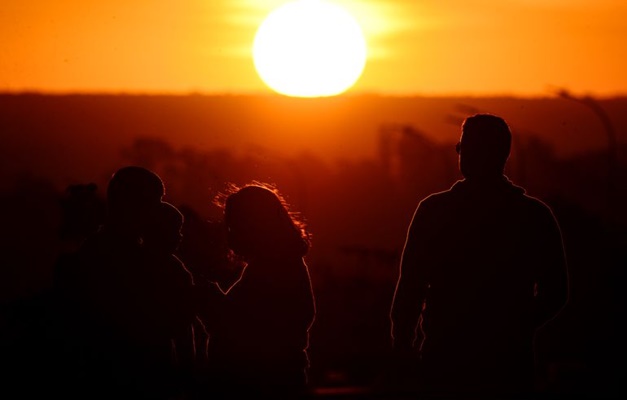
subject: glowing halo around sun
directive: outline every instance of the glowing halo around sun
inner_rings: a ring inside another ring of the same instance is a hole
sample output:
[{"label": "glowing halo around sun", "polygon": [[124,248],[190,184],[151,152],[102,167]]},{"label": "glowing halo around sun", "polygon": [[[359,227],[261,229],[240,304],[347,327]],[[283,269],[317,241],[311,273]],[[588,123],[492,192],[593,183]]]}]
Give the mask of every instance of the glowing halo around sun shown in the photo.
[{"label": "glowing halo around sun", "polygon": [[335,4],[321,0],[297,0],[282,5],[269,14],[257,30],[253,45],[253,59],[256,70],[265,84],[278,93],[296,97],[318,97],[339,95],[351,87],[359,78],[365,66],[366,61],[367,47],[361,28],[356,21],[346,10]]}]

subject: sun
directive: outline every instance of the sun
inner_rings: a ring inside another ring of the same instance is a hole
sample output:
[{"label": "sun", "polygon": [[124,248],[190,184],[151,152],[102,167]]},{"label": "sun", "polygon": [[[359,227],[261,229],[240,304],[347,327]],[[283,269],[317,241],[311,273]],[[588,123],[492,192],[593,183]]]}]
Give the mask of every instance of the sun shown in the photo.
[{"label": "sun", "polygon": [[367,46],[361,28],[353,17],[345,10],[338,5],[321,0],[297,0],[284,4],[269,14],[257,30],[253,45],[253,57],[255,68],[265,84],[278,93],[296,97],[321,97],[341,94],[354,85],[361,75],[366,63]]}]

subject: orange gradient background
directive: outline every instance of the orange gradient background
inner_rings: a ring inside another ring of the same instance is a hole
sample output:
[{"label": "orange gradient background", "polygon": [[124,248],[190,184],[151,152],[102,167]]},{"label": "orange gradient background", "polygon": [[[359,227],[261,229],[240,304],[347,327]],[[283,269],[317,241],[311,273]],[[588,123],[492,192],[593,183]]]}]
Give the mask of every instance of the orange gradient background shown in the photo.
[{"label": "orange gradient background", "polygon": [[[627,3],[617,0],[519,0],[507,1],[485,0],[469,1],[336,0],[358,20],[365,34],[369,49],[368,61],[363,75],[349,92],[401,95],[545,95],[551,87],[565,87],[576,93],[609,96],[627,92]],[[286,1],[279,0],[192,0],[183,2],[172,0],[148,0],[95,2],[74,0],[4,0],[0,14],[0,92],[38,91],[42,92],[167,93],[244,94],[270,93],[255,71],[251,57],[251,47],[256,29],[268,13]]]}]

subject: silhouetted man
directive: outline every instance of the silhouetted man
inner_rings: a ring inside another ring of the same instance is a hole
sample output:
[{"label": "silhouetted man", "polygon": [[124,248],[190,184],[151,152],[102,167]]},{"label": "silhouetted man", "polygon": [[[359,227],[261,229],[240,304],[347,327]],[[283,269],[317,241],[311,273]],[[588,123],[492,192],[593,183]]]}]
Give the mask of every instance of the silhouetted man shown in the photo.
[{"label": "silhouetted man", "polygon": [[568,294],[567,271],[560,230],[549,207],[537,199],[527,196],[523,188],[514,185],[502,174],[510,152],[511,134],[507,123],[498,116],[478,113],[463,122],[461,139],[457,146],[460,170],[465,179],[455,183],[449,190],[431,195],[420,202],[411,222],[404,249],[391,312],[393,345],[401,360],[412,353],[420,356],[420,387],[428,394],[447,395],[524,395],[532,392],[534,376],[533,338],[536,330],[555,316],[566,303]]},{"label": "silhouetted man", "polygon": [[140,167],[130,166],[119,169],[110,179],[107,189],[107,214],[105,222],[98,231],[86,239],[75,254],[65,259],[64,263],[58,266],[55,277],[65,326],[66,353],[62,359],[66,361],[68,379],[66,396],[82,398],[113,398],[129,396],[138,397],[146,390],[140,363],[144,355],[139,352],[142,328],[138,313],[141,295],[138,289],[145,278],[139,267],[144,261],[141,243],[142,232],[149,218],[155,215],[164,194],[164,184],[155,173]]}]

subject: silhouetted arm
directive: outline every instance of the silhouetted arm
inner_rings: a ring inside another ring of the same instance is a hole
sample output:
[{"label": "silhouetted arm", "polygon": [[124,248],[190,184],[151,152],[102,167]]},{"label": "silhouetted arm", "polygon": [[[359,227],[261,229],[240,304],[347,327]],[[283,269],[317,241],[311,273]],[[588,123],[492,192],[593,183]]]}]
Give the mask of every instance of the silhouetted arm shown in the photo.
[{"label": "silhouetted arm", "polygon": [[177,363],[183,372],[188,373],[192,370],[195,363],[196,350],[195,345],[195,333],[194,331],[195,327],[193,322],[190,322],[176,332],[175,336],[172,340],[174,348]]},{"label": "silhouetted arm", "polygon": [[417,325],[426,295],[428,284],[428,279],[425,273],[428,267],[426,241],[430,226],[427,222],[423,204],[421,203],[415,213],[409,228],[401,259],[400,270],[391,310],[392,334],[393,345],[396,350],[410,350],[414,345],[416,338]]},{"label": "silhouetted arm", "polygon": [[202,349],[205,345],[198,340],[203,336],[203,327],[198,320],[199,304],[197,295],[198,289],[193,275],[177,257],[172,256],[172,267],[178,269],[177,274],[170,276],[170,283],[175,290],[176,312],[173,318],[172,336],[171,340],[173,360],[177,366],[179,383],[184,389],[189,389],[194,382],[194,377],[204,361],[202,357]]},{"label": "silhouetted arm", "polygon": [[557,315],[567,302],[569,293],[569,288],[567,266],[560,229],[556,220],[551,211],[547,209],[543,214],[541,222],[540,230],[543,234],[539,242],[540,250],[539,255],[537,275],[535,285],[535,325],[539,328]]},{"label": "silhouetted arm", "polygon": [[316,306],[314,293],[310,276],[309,271],[305,263],[304,265],[305,266],[304,273],[303,292],[305,299],[305,311],[304,315],[306,323],[307,329],[309,329],[313,323],[315,319],[316,313]]}]

